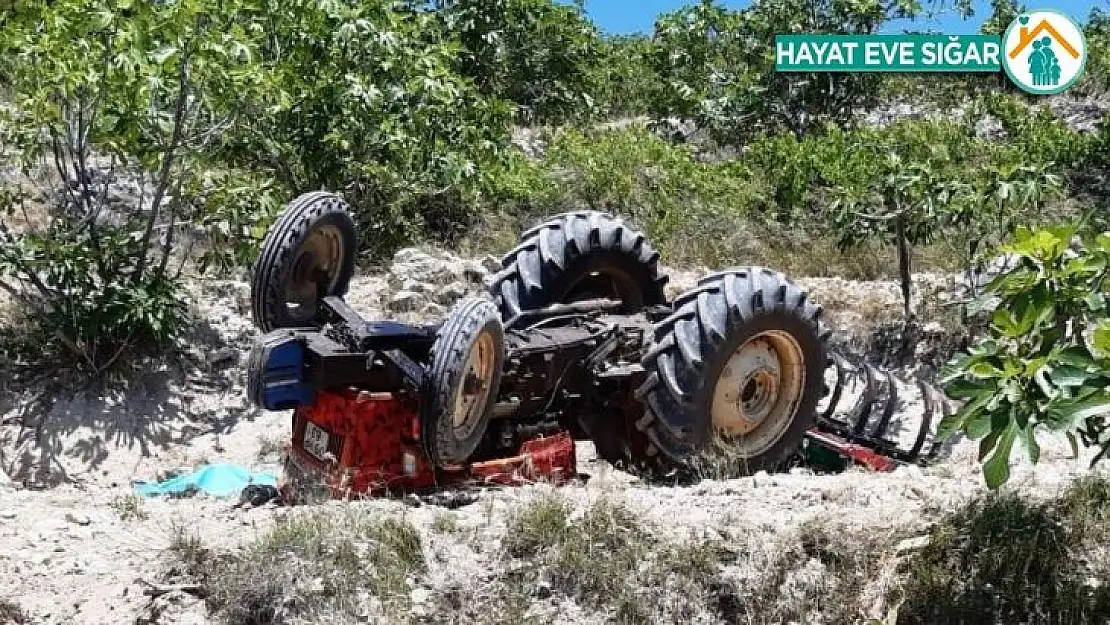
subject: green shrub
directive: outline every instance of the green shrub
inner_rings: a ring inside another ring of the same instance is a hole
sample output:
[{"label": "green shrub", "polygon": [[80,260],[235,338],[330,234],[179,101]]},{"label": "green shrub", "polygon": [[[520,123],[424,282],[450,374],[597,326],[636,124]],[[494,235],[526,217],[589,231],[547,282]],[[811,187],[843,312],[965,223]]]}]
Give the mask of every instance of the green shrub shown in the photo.
[{"label": "green shrub", "polygon": [[224,273],[250,267],[254,261],[267,230],[289,198],[289,190],[271,178],[247,171],[214,167],[194,175],[186,192],[202,205],[200,224],[208,234],[207,245],[202,249],[193,251],[199,253],[199,268],[202,273],[215,272]]},{"label": "green shrub", "polygon": [[604,38],[601,45],[601,60],[595,69],[597,89],[596,98],[598,105],[610,119],[626,116],[647,115],[652,111],[662,89],[662,78],[655,72],[651,62],[656,44],[646,35],[621,35]]},{"label": "green shrub", "polygon": [[[815,1],[761,0],[742,10],[730,10],[721,3],[706,0],[660,16],[655,25],[656,47],[653,68],[662,83],[654,112],[659,117],[675,116],[695,121],[700,129],[708,131],[720,144],[743,145],[753,134],[780,131],[802,136],[829,123],[850,124],[859,109],[877,103],[883,78],[873,74],[838,73],[822,75],[820,81],[808,76],[774,71],[774,52],[770,44],[778,33],[818,33],[865,34],[876,32],[888,18],[918,16],[923,10],[918,3],[892,2],[832,3]],[[951,2],[963,11],[970,8],[969,1]]]},{"label": "green shrub", "polygon": [[[246,2],[131,3],[108,0],[47,2],[34,0],[12,8],[0,39],[13,105],[0,120],[0,143],[19,154],[23,171],[45,181],[42,195],[4,193],[0,207],[0,285],[33,313],[29,316],[39,327],[37,355],[48,359],[58,348],[98,375],[132,350],[162,345],[179,330],[185,319],[177,280],[183,263],[177,240],[199,216],[195,206],[180,194],[189,172],[203,167],[204,146],[222,125],[216,114],[220,98],[253,82],[250,40],[235,22],[238,9],[250,9]],[[107,197],[113,176],[128,175],[143,189],[137,204],[125,201],[108,206]]]},{"label": "green shrub", "polygon": [[35,319],[42,334],[28,338],[44,356],[58,347],[98,374],[107,369],[129,350],[164,346],[184,324],[187,318],[179,286],[173,275],[156,271],[140,272],[137,261],[148,250],[132,235],[140,225],[131,230],[83,231],[72,219],[58,218],[46,230],[9,236],[6,245],[0,246],[0,275],[30,281],[34,288],[20,292],[19,299],[41,313]]},{"label": "green shrub", "polygon": [[1021,441],[1033,463],[1039,458],[1038,430],[1063,433],[1073,442],[1101,448],[1097,461],[1110,449],[1110,322],[1107,316],[1107,271],[1110,264],[1110,233],[1084,238],[1073,248],[1076,227],[1064,226],[1034,231],[1018,228],[1014,242],[1001,248],[1003,252],[1015,255],[1021,263],[996,278],[987,286],[979,305],[990,313],[989,334],[948,364],[941,378],[950,396],[967,401],[958,412],[941,422],[942,434],[962,433],[980,443],[980,458],[986,458],[983,468],[987,483],[994,488],[1008,480],[1010,455],[1015,442]]},{"label": "green shrub", "polygon": [[598,106],[598,71],[603,58],[602,43],[597,28],[587,19],[582,3],[565,4],[544,0],[449,0],[440,3],[440,12],[449,36],[458,40],[462,47],[461,73],[472,80],[486,97],[513,102],[517,107],[517,121],[527,124],[553,124],[591,119]]},{"label": "green shrub", "polygon": [[329,3],[265,0],[262,15],[253,26],[259,31],[262,77],[257,88],[240,90],[230,105],[237,113],[236,122],[222,137],[219,155],[234,167],[259,172],[280,182],[288,196],[320,188],[341,192],[357,213],[362,249],[368,254],[389,253],[396,246],[427,238],[446,242],[465,232],[474,216],[469,199],[478,187],[481,167],[495,158],[508,140],[509,103],[486,97],[460,70],[460,47],[443,32],[437,14],[403,9],[386,0],[357,3]]},{"label": "green shrub", "polygon": [[1071,168],[1081,163],[1089,156],[1093,141],[1088,137],[1074,130],[1065,122],[1057,118],[1047,106],[1034,110],[1022,96],[1001,93],[986,94],[976,101],[976,106],[998,118],[1005,133],[1006,154],[1012,155],[1013,161],[1028,165],[1047,165],[1052,164],[1065,168]]},{"label": "green shrub", "polygon": [[1087,46],[1088,57],[1083,80],[1089,90],[1097,92],[1110,90],[1110,11],[1095,6],[1089,15],[1087,23],[1084,28],[1084,34]]},{"label": "green shrub", "polygon": [[933,526],[929,533],[929,544],[903,566],[902,602],[897,623],[1018,622],[1057,623],[1089,622],[1104,617],[1110,609],[1110,595],[1103,586],[1089,583],[1093,561],[1085,555],[1099,543],[1092,540],[1096,531],[1104,535],[1107,528],[1104,518],[1090,523],[1090,504],[1100,505],[1105,515],[1105,502],[1090,497],[1091,492],[1105,493],[1106,483],[1099,480],[1084,480],[1069,487],[1057,500],[1036,503],[1014,494],[993,494],[973,500]]},{"label": "green shrub", "polygon": [[564,188],[569,190],[569,202],[628,215],[651,233],[656,244],[670,248],[669,241],[689,230],[701,232],[694,224],[717,215],[745,215],[754,198],[754,189],[737,165],[700,163],[687,148],[670,144],[645,130],[630,129],[618,131],[585,132],[571,131],[559,135],[550,145],[544,164],[552,172],[562,172]]}]

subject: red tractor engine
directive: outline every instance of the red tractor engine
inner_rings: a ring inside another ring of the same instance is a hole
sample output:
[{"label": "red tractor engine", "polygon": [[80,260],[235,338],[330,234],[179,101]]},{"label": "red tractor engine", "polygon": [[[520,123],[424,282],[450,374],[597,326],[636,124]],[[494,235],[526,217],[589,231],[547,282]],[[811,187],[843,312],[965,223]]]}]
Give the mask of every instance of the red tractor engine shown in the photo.
[{"label": "red tractor engine", "polygon": [[313,404],[296,409],[293,416],[292,439],[288,446],[285,473],[280,489],[284,500],[294,502],[323,487],[322,495],[331,498],[348,498],[363,495],[378,496],[474,483],[512,485],[541,481],[562,483],[576,475],[575,444],[568,432],[526,440],[513,455],[438,469],[426,456],[421,446],[420,421],[416,405],[412,399],[383,392],[375,393],[349,389],[344,391],[320,393]]}]

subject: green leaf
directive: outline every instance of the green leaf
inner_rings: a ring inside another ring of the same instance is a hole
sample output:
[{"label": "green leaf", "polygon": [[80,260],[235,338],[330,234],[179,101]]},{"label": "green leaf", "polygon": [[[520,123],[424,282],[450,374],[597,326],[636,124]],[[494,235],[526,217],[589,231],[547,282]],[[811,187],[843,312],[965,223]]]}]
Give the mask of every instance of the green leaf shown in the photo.
[{"label": "green leaf", "polygon": [[987,436],[980,440],[978,448],[978,454],[977,458],[979,462],[983,462],[994,448],[1005,430],[1001,429],[990,431]]},{"label": "green leaf", "polygon": [[[971,415],[967,420],[965,429],[967,437],[972,440],[979,440],[991,433],[992,414],[988,413],[978,413],[979,405],[968,405],[968,414]],[[978,402],[984,403],[990,398],[981,398]]]},{"label": "green leaf", "polygon": [[178,48],[171,46],[166,46],[168,47],[161,48],[155,51],[151,54],[152,59],[157,63],[160,64],[164,63],[168,58],[176,54]]},{"label": "green leaf", "polygon": [[1099,320],[1097,324],[1093,329],[1087,342],[1088,348],[1093,356],[1098,359],[1103,360],[1110,358],[1110,319],[1103,318]]},{"label": "green leaf", "polygon": [[957,412],[944,416],[938,424],[936,436],[937,440],[942,441],[949,439],[964,428],[968,415],[965,411],[958,411]]},{"label": "green leaf", "polygon": [[1019,326],[1014,311],[1008,308],[998,308],[992,316],[991,322],[991,326],[1007,338],[1016,338],[1022,335],[1023,333]]},{"label": "green leaf", "polygon": [[995,385],[990,385],[965,379],[956,379],[946,385],[944,389],[947,394],[954,399],[972,399],[992,396],[996,389]]},{"label": "green leaf", "polygon": [[1056,386],[1067,387],[1080,387],[1098,374],[1088,373],[1086,369],[1076,367],[1064,364],[1049,369],[1048,376]]},{"label": "green leaf", "polygon": [[1089,418],[1110,413],[1110,398],[1105,390],[1100,389],[1079,396],[1073,399],[1060,399],[1051,403],[1046,414],[1046,425],[1055,431],[1069,431],[1075,428],[1081,422]]},{"label": "green leaf", "polygon": [[1092,291],[1083,299],[1088,308],[1093,312],[1098,312],[1104,310],[1106,306],[1105,298],[1102,294],[1096,291]]},{"label": "green leaf", "polygon": [[1010,424],[1003,431],[990,457],[983,465],[983,473],[988,487],[993,490],[1001,486],[1010,478],[1010,458],[1013,444],[1018,432],[1015,424]]},{"label": "green leaf", "polygon": [[1076,367],[1086,369],[1096,366],[1095,360],[1092,360],[1088,352],[1080,347],[1073,346],[1061,351],[1054,356],[1054,361]]},{"label": "green leaf", "polygon": [[1069,443],[1070,448],[1072,453],[1072,459],[1077,459],[1079,455],[1078,441],[1074,433],[1070,432],[1066,432],[1065,436]]},{"label": "green leaf", "polygon": [[980,379],[989,379],[1006,377],[1004,371],[986,362],[978,362],[968,368],[968,373],[974,377]]},{"label": "green leaf", "polygon": [[1031,422],[1021,429],[1023,439],[1027,452],[1032,463],[1036,464],[1039,460],[1041,448],[1036,438],[1035,431],[1035,425]]}]

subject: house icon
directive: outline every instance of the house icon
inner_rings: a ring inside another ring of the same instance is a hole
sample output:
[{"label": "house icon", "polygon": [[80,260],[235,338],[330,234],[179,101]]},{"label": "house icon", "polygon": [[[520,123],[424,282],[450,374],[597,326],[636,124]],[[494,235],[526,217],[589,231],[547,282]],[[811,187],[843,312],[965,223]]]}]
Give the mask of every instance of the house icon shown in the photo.
[{"label": "house icon", "polygon": [[1010,51],[1008,55],[1010,59],[1016,59],[1019,54],[1043,32],[1047,33],[1050,36],[1071,56],[1077,60],[1081,57],[1081,53],[1056,30],[1046,19],[1042,19],[1031,31],[1026,25],[1021,26],[1019,33],[1018,44]]}]

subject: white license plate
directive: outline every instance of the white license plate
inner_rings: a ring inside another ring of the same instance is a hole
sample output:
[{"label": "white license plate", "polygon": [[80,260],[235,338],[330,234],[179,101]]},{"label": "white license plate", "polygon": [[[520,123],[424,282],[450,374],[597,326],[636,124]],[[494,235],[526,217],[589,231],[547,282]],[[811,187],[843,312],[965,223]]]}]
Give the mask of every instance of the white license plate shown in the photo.
[{"label": "white license plate", "polygon": [[306,425],[303,437],[303,445],[306,451],[321,461],[325,461],[328,452],[329,434],[321,428],[310,422],[306,422]]}]

